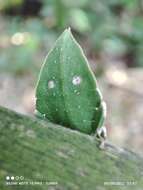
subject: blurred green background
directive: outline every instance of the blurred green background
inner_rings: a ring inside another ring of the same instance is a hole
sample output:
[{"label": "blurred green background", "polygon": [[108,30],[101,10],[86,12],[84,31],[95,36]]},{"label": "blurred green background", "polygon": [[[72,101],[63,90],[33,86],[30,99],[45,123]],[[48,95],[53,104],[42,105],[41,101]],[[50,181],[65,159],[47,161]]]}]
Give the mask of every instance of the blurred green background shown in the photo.
[{"label": "blurred green background", "polygon": [[34,108],[34,90],[38,74],[43,61],[47,53],[54,43],[57,38],[66,27],[71,27],[72,32],[77,40],[81,45],[85,53],[98,80],[108,107],[108,115],[106,123],[110,140],[124,146],[128,146],[139,152],[142,151],[143,143],[143,126],[142,122],[143,114],[143,28],[143,0],[80,0],[76,1],[72,0],[0,0],[0,90],[0,104],[20,112],[28,114],[33,114]]}]

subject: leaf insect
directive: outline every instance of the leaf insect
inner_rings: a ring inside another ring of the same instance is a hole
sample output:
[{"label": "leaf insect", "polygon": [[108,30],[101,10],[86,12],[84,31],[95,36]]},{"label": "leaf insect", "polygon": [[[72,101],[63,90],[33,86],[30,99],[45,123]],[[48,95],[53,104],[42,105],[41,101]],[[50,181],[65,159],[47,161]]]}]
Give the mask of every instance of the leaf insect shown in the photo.
[{"label": "leaf insect", "polygon": [[70,29],[66,29],[57,40],[54,46],[50,51],[47,56],[41,69],[37,86],[36,91],[36,110],[45,118],[54,123],[59,124],[64,126],[81,132],[89,135],[95,134],[103,142],[106,137],[106,129],[103,124],[106,116],[106,105],[103,100],[102,95],[97,85],[96,79],[80,46],[76,41],[71,33]]}]

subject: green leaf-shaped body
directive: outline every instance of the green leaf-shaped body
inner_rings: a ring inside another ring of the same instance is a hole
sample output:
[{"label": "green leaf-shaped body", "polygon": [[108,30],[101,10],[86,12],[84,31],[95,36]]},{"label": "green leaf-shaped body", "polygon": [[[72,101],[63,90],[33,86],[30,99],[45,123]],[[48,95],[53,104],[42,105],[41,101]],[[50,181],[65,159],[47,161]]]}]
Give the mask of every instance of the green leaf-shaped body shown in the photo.
[{"label": "green leaf-shaped body", "polygon": [[36,107],[37,111],[44,115],[48,119],[53,122],[88,134],[95,133],[97,127],[102,126],[104,119],[105,115],[104,104],[102,100],[101,94],[97,86],[95,77],[90,68],[86,58],[84,55],[82,50],[73,37],[69,29],[64,31],[62,35],[58,39],[55,44],[53,48],[49,53],[41,70],[39,79],[36,91]]}]

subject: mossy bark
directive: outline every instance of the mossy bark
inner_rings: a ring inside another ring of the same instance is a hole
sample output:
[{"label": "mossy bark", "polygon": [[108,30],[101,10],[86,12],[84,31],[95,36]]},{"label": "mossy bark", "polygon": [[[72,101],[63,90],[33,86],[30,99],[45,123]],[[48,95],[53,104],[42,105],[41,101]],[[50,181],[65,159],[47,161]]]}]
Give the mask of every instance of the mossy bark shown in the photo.
[{"label": "mossy bark", "polygon": [[[0,190],[14,189],[31,190],[50,190],[116,190],[120,189],[131,190],[141,190],[143,187],[143,159],[134,153],[124,149],[117,148],[107,143],[104,150],[100,150],[98,147],[98,143],[92,137],[48,122],[25,116],[19,114],[4,108],[0,108]],[[25,179],[15,179],[14,182],[24,182],[23,185],[6,185],[6,176],[23,176]],[[32,186],[31,181],[40,183]],[[45,182],[58,182],[54,185]],[[29,184],[25,184],[27,181]]]}]

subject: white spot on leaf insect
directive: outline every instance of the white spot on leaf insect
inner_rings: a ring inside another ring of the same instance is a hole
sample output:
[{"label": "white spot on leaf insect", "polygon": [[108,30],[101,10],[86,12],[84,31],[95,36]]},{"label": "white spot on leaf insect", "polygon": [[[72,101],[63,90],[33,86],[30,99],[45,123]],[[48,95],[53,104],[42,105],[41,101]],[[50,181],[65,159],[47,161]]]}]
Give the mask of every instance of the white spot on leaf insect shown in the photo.
[{"label": "white spot on leaf insect", "polygon": [[55,87],[55,82],[53,80],[49,80],[48,83],[48,88],[51,89]]},{"label": "white spot on leaf insect", "polygon": [[74,76],[72,80],[73,85],[79,85],[80,84],[82,80],[80,76]]}]

